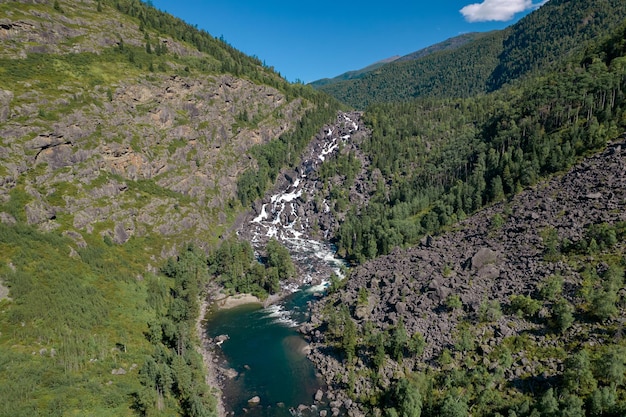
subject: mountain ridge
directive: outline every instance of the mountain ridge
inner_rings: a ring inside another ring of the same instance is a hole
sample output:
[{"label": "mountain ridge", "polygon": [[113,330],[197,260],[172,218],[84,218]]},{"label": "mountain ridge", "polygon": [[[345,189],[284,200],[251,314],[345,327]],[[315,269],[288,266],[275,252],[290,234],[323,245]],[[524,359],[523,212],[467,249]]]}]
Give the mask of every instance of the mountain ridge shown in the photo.
[{"label": "mountain ridge", "polygon": [[358,78],[364,75],[365,73],[373,71],[388,63],[392,62],[401,57],[397,55],[376,62],[358,70],[349,71],[332,78],[325,78],[318,80],[312,82],[308,84],[314,87],[318,87],[342,80],[346,80],[351,79]]},{"label": "mountain ridge", "polygon": [[401,56],[397,55],[377,62],[358,70],[350,71],[332,78],[326,78],[308,83],[313,87],[318,89],[324,86],[342,81],[362,78],[366,75],[375,71],[385,65],[395,62],[397,63],[416,60],[440,51],[452,50],[460,47],[481,37],[491,32],[480,33],[473,32],[456,36],[426,47],[414,52]]},{"label": "mountain ridge", "polygon": [[616,28],[626,16],[623,3],[615,0],[594,0],[593,4],[583,1],[552,0],[505,30],[495,32],[454,50],[435,53],[415,61],[392,63],[379,69],[376,74],[370,73],[359,79],[343,81],[325,86],[319,89],[358,109],[363,109],[373,103],[410,100],[419,97],[467,97],[496,90],[505,84],[551,67],[556,56],[562,58],[572,54],[578,47],[607,29]]}]

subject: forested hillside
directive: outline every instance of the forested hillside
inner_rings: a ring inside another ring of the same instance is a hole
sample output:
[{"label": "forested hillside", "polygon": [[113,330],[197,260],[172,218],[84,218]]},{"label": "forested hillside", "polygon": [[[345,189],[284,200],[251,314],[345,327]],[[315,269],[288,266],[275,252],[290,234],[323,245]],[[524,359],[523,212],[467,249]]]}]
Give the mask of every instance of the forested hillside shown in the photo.
[{"label": "forested hillside", "polygon": [[435,53],[415,61],[391,63],[357,80],[344,81],[320,87],[321,90],[356,108],[363,109],[372,103],[405,101],[419,97],[468,97],[477,94],[496,90],[505,84],[524,76],[546,69],[564,57],[574,53],[586,41],[594,38],[615,27],[626,17],[626,5],[621,0],[551,0],[538,10],[507,29],[489,34],[457,49]]},{"label": "forested hillside", "polygon": [[312,344],[312,358],[328,382],[328,397],[349,410],[349,415],[476,417],[599,416],[622,417],[626,411],[626,347],[623,335],[626,298],[624,287],[626,219],[625,212],[625,143],[623,137],[599,154],[588,158],[563,175],[556,176],[457,223],[454,228],[411,248],[399,249],[353,269],[342,287],[314,307],[313,318],[303,329]]},{"label": "forested hillside", "polygon": [[[342,189],[334,182],[335,210],[346,217],[335,233],[338,251],[355,265],[342,285],[333,284],[330,296],[315,306],[312,320],[302,328],[313,345],[312,358],[328,382],[330,403],[347,409],[351,415],[460,417],[475,416],[514,417],[623,416],[626,411],[624,322],[625,302],[624,132],[626,128],[626,27],[621,3],[608,10],[606,2],[552,1],[506,32],[520,31],[516,48],[507,43],[489,93],[470,94],[471,89],[409,100],[401,94],[385,103],[370,104],[363,116],[372,134],[359,145],[371,192],[365,202],[345,209],[345,196],[355,188],[351,181]],[[549,17],[577,23],[582,33],[594,24],[587,17],[594,2],[593,17],[618,22],[611,30],[599,27],[579,38],[580,45],[575,49],[565,27],[525,32]],[[524,34],[545,40],[538,52],[526,56]]]},{"label": "forested hillside", "polygon": [[387,253],[395,246],[415,243],[423,235],[436,232],[488,204],[499,201],[535,183],[539,178],[566,169],[579,158],[603,147],[608,139],[614,139],[624,128],[625,88],[624,45],[624,28],[623,24],[610,38],[602,38],[588,45],[586,51],[567,58],[557,69],[540,76],[530,78],[492,94],[463,99],[421,99],[417,101],[372,105],[364,115],[373,135],[361,146],[372,161],[371,177],[378,185],[368,204],[362,207],[353,207],[336,235],[339,253],[356,262]]},{"label": "forested hillside", "polygon": [[[626,108],[625,26],[622,3],[556,2],[545,6],[519,26],[476,40],[470,47],[457,50],[453,67],[444,53],[430,55],[432,82],[413,100],[396,92],[411,87],[403,78],[385,80],[399,87],[380,103],[370,103],[364,115],[370,134],[357,144],[348,144],[318,174],[320,194],[314,206],[342,220],[334,233],[338,253],[356,266],[342,285],[332,279],[331,296],[315,306],[312,321],[302,329],[313,345],[311,356],[328,383],[330,408],[348,410],[349,415],[420,416],[621,416],[625,411],[623,341],[624,287],[623,142]],[[239,199],[248,203],[263,194],[255,185],[273,177],[273,149],[262,148],[264,163],[240,178]],[[524,47],[507,45],[514,31],[516,39],[530,33],[544,41],[528,59]],[[559,17],[563,23],[553,33],[543,19]],[[362,84],[352,92],[369,97],[368,84]],[[452,78],[450,68],[462,69]]]},{"label": "forested hillside", "polygon": [[453,50],[482,37],[486,35],[485,33],[467,33],[446,40],[442,42],[435,44],[403,56],[396,56],[370,65],[360,70],[350,71],[330,79],[327,78],[311,82],[310,85],[318,89],[326,85],[335,83],[346,80],[360,79],[369,73],[374,72],[383,66],[392,63],[396,63],[416,60],[437,52]]},{"label": "forested hillside", "polygon": [[[303,125],[315,130],[336,117],[337,102],[300,84],[288,84],[280,75],[213,36],[138,0],[54,0],[0,2],[0,412],[1,416],[134,415],[216,416],[216,396],[204,382],[206,374],[197,346],[198,299],[209,280],[207,252],[215,248],[244,209],[237,196],[237,178],[247,170],[256,171],[265,161],[257,149],[282,149],[270,165],[274,171],[296,160],[306,139],[297,135]],[[272,173],[263,173],[269,183]]]}]

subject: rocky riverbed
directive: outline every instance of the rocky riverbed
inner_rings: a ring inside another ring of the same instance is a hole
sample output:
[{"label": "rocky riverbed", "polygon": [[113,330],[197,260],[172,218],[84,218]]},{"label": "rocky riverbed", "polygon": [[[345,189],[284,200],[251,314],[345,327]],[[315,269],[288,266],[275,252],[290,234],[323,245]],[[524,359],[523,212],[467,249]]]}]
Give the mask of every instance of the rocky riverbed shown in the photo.
[{"label": "rocky riverbed", "polygon": [[[330,206],[329,185],[320,179],[319,171],[322,164],[340,152],[358,152],[359,144],[368,133],[358,112],[340,112],[334,124],[325,126],[313,139],[305,152],[300,164],[294,169],[282,173],[277,181],[276,185],[266,198],[255,203],[253,209],[239,220],[237,230],[240,237],[251,242],[255,250],[261,250],[270,238],[275,238],[288,248],[299,271],[297,280],[286,285],[286,290],[291,291],[305,284],[317,284],[328,279],[332,273],[338,273],[342,261],[334,259],[334,251],[330,244],[330,240],[342,219],[342,214]],[[361,164],[362,168],[353,186],[354,201],[367,188],[365,174],[368,162],[364,159]],[[332,178],[331,181],[341,181],[341,178]]]},{"label": "rocky riverbed", "polygon": [[[342,152],[358,152],[358,144],[368,133],[363,124],[360,112],[339,113],[335,123],[325,126],[310,143],[299,166],[292,170],[282,173],[273,189],[264,200],[256,202],[252,210],[238,220],[236,230],[240,238],[250,241],[257,252],[261,252],[269,239],[275,238],[288,248],[298,269],[297,277],[294,281],[282,283],[282,292],[264,301],[265,308],[251,316],[245,304],[250,303],[261,304],[257,298],[247,295],[223,298],[215,288],[211,300],[215,309],[243,307],[241,314],[248,321],[259,321],[259,326],[266,326],[259,317],[273,317],[288,328],[298,327],[307,316],[307,303],[317,298],[324,289],[321,283],[328,280],[332,273],[340,274],[343,262],[335,257],[333,249],[328,240],[339,225],[341,215],[330,207],[329,187],[320,179],[319,170],[322,164]],[[255,371],[249,367],[234,369],[238,366],[230,362],[226,354],[226,344],[231,343],[229,334],[214,334],[210,337],[203,333],[205,362],[214,376],[214,383],[222,388],[221,400],[232,408],[242,407],[240,397],[251,390],[249,404],[242,406],[250,413],[268,413],[267,395],[256,395],[254,389],[241,384],[247,374]],[[335,397],[324,394],[325,389],[321,387],[313,390],[309,399],[294,407],[292,411],[301,415],[333,415],[338,404],[329,405]],[[292,358],[296,363],[311,351],[308,344],[296,333],[284,340],[289,346],[288,351],[297,350],[299,357]],[[364,189],[367,161],[361,161],[362,169],[353,187],[355,195]],[[304,285],[314,285],[301,295],[292,294]],[[281,338],[283,333],[270,325],[267,329]],[[274,404],[277,415],[290,410],[281,409],[281,404]],[[308,391],[317,377],[305,384]],[[223,414],[227,408],[222,404],[220,408]],[[332,178],[337,183],[342,178]]]}]

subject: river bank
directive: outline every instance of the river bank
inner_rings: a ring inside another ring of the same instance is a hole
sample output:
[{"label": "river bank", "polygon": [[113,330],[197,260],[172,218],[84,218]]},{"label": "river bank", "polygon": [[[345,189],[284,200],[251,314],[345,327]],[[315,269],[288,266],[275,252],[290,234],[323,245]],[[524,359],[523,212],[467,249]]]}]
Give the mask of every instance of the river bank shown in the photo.
[{"label": "river bank", "polygon": [[264,301],[251,294],[239,294],[228,296],[223,293],[221,287],[212,284],[207,287],[205,296],[200,298],[199,317],[196,323],[196,333],[200,342],[197,351],[201,354],[205,368],[205,382],[210,388],[217,401],[217,408],[218,417],[225,417],[232,414],[226,410],[224,392],[224,388],[227,381],[237,377],[239,373],[228,366],[222,352],[217,349],[228,336],[213,338],[209,337],[207,331],[207,321],[210,314],[219,311],[230,310],[244,306],[266,307],[278,302],[290,293],[286,291],[278,295],[271,296]]},{"label": "river bank", "polygon": [[196,322],[196,331],[200,344],[197,348],[198,353],[202,356],[205,369],[205,382],[210,388],[217,401],[216,409],[219,417],[226,417],[226,412],[223,400],[222,390],[218,378],[219,372],[217,362],[212,351],[212,342],[207,336],[204,323],[208,312],[210,303],[208,299],[201,297],[200,302],[200,313]]},{"label": "river bank", "polygon": [[225,380],[236,376],[237,372],[229,368],[219,365],[225,361],[215,351],[217,342],[208,336],[206,326],[207,319],[210,312],[217,310],[225,310],[248,304],[258,305],[262,305],[262,301],[257,297],[250,294],[239,294],[232,296],[227,296],[223,294],[221,288],[214,284],[207,286],[206,295],[199,300],[199,315],[196,324],[196,333],[201,345],[197,346],[198,353],[202,356],[205,369],[205,382],[210,388],[217,401],[216,409],[219,417],[225,417],[230,414],[227,413],[224,402],[223,389]]},{"label": "river bank", "polygon": [[239,294],[231,296],[227,296],[223,298],[215,300],[213,303],[217,309],[229,309],[243,305],[248,304],[255,304],[262,305],[263,303],[261,299],[251,294]]}]

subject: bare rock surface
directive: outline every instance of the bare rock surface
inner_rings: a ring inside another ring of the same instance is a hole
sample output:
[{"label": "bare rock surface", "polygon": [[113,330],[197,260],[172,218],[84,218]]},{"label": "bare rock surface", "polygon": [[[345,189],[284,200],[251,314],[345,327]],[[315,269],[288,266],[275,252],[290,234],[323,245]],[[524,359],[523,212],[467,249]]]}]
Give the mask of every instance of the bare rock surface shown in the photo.
[{"label": "bare rock surface", "polygon": [[[103,107],[79,107],[45,128],[37,120],[39,116],[22,107],[12,109],[13,114],[22,118],[19,122],[13,117],[0,121],[1,150],[0,197],[7,196],[19,181],[38,191],[25,206],[25,214],[29,223],[48,230],[50,221],[59,215],[65,216],[61,228],[90,233],[100,224],[112,222],[104,232],[117,244],[123,244],[134,236],[140,237],[155,233],[167,237],[175,237],[185,233],[199,244],[213,238],[206,236],[214,226],[225,221],[217,216],[218,210],[236,197],[236,177],[254,162],[245,154],[251,146],[266,142],[289,130],[307,107],[298,99],[290,101],[278,90],[227,75],[201,78],[159,75],[152,81],[123,80],[108,98],[105,89],[96,89],[89,94],[107,104]],[[243,109],[250,109],[250,117],[259,121],[236,129],[236,118]],[[0,116],[6,114],[13,92],[2,91],[0,95]],[[35,102],[41,98],[22,95],[15,99]],[[275,112],[281,112],[282,119],[275,118]],[[10,218],[4,215],[2,222],[10,222]]]}]

